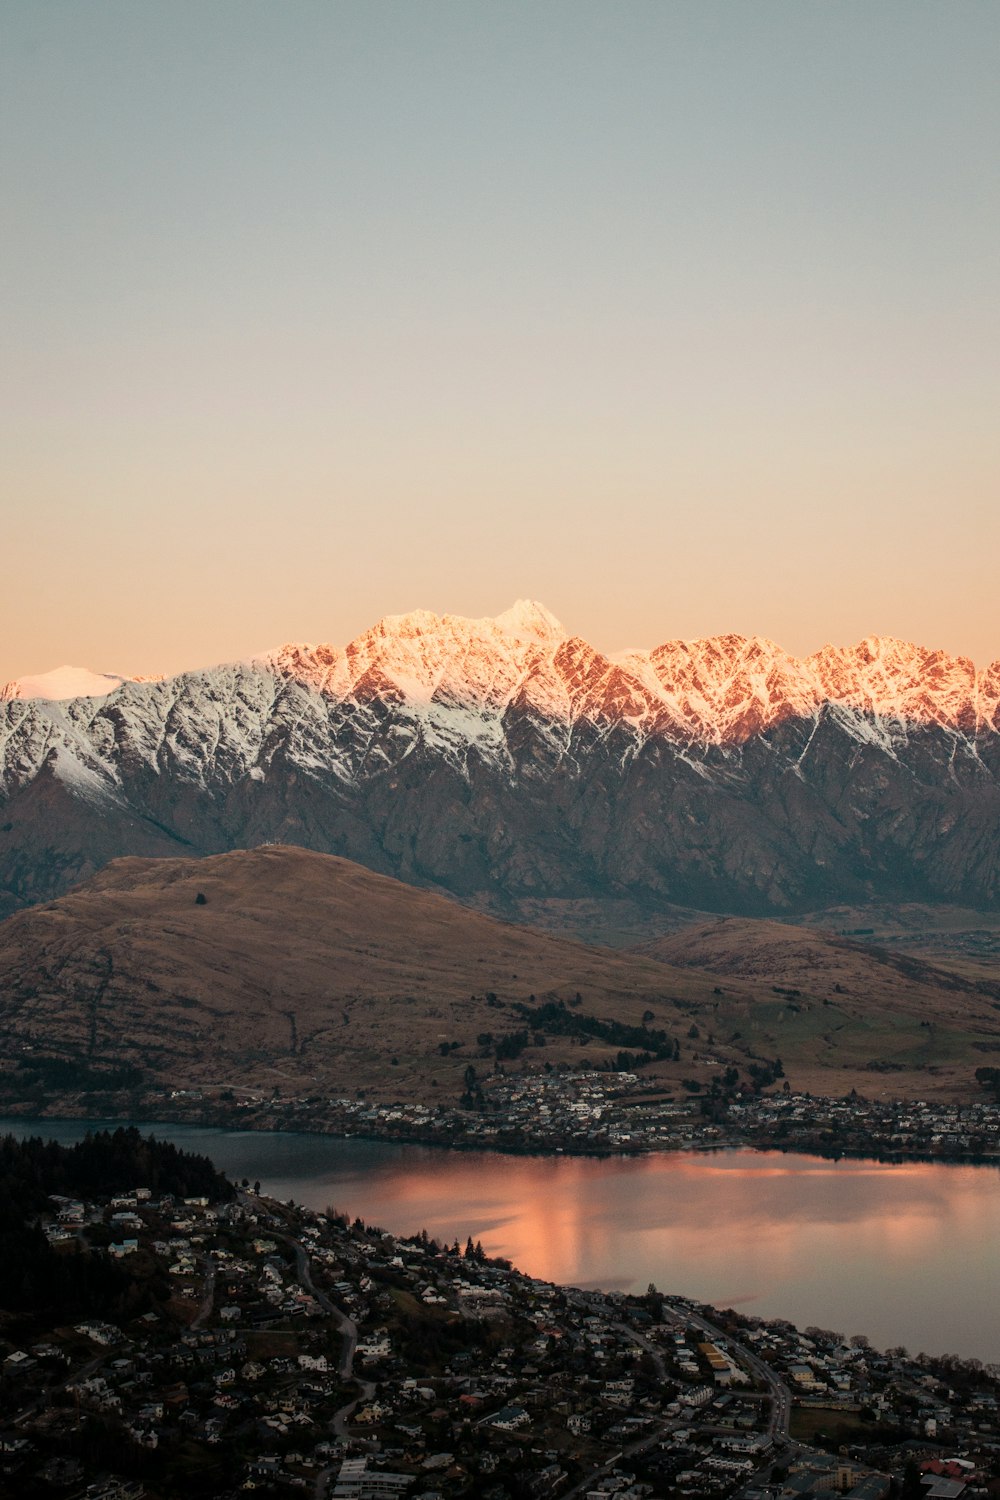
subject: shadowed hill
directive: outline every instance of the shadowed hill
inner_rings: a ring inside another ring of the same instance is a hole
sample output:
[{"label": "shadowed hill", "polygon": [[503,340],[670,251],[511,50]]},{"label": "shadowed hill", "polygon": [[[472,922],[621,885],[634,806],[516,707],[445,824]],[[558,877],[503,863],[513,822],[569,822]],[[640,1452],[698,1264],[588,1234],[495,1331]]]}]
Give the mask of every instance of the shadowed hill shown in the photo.
[{"label": "shadowed hill", "polygon": [[226,1088],[322,1097],[370,1089],[379,1097],[454,1103],[470,1063],[485,1074],[502,1058],[507,1069],[558,1064],[605,1066],[621,1052],[653,1055],[642,1071],[677,1092],[685,1078],[709,1080],[722,1068],[780,1057],[791,1085],[825,1093],[974,1091],[973,1070],[1000,1052],[1000,988],[909,957],[774,923],[723,919],[684,930],[639,952],[612,951],[501,922],[339,858],[283,845],[204,858],[122,859],[55,902],[17,914],[0,926],[0,1021],[6,1041],[6,1084],[30,1074],[64,1096],[82,1087]]},{"label": "shadowed hill", "polygon": [[[816,929],[763,920],[720,918],[697,924],[643,946],[642,951],[667,963],[714,975],[726,986],[733,983],[753,986],[759,998],[747,1018],[750,1030],[741,1040],[792,1058],[797,1079],[818,1092],[832,1092],[836,1070],[891,1074],[892,1093],[934,1092],[935,1082],[968,1058],[969,1069],[995,1061],[1000,1049],[1000,975],[985,968],[972,972],[902,952],[895,952]],[[795,1035],[793,1046],[782,1048],[782,1037]],[[857,1088],[877,1092],[871,1079]],[[815,1033],[810,1047],[805,1033]]]},{"label": "shadowed hill", "polygon": [[697,924],[643,946],[641,951],[670,965],[707,970],[717,974],[798,988],[819,998],[840,994],[868,998],[876,991],[896,1003],[922,1010],[949,993],[1000,1002],[1000,979],[971,979],[949,967],[901,952],[894,952],[815,929],[765,920],[722,918]]},{"label": "shadowed hill", "polygon": [[[88,1068],[133,1067],[177,1087],[202,1082],[344,1092],[363,1085],[401,1096],[428,1095],[436,1079],[453,1095],[470,1056],[481,1054],[480,1034],[502,1036],[525,1026],[515,1004],[583,996],[581,1014],[607,1015],[635,1027],[651,1009],[658,1028],[678,1029],[673,997],[698,1008],[712,992],[709,981],[640,955],[616,953],[505,924],[339,858],[277,845],[204,859],[122,859],[54,903],[17,914],[0,926],[0,1017],[12,1051],[29,1046]],[[613,1046],[581,1053],[579,1042],[556,1037],[538,1060],[601,1060]],[[441,1048],[457,1041],[447,1059]]]}]

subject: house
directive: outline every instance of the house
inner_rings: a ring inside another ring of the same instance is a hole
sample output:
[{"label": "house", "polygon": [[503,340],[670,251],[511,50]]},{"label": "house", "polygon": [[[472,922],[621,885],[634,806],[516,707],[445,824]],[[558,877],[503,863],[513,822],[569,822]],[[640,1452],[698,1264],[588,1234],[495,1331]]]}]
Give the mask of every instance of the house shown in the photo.
[{"label": "house", "polygon": [[530,1425],[530,1416],[521,1406],[506,1406],[485,1421],[490,1425],[502,1431],[513,1431]]},{"label": "house", "polygon": [[401,1495],[413,1482],[415,1476],[368,1469],[368,1458],[344,1458],[331,1495],[335,1500],[388,1500]]}]

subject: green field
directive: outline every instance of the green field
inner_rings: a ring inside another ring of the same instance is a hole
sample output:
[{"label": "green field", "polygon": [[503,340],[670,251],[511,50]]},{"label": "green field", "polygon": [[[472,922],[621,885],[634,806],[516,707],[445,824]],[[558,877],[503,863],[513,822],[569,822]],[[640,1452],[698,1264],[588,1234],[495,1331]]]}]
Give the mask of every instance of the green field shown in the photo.
[{"label": "green field", "polygon": [[863,1420],[859,1412],[836,1407],[813,1408],[793,1407],[790,1424],[790,1436],[794,1440],[810,1444],[821,1434],[830,1436],[843,1430],[858,1435],[878,1435],[878,1425]]}]

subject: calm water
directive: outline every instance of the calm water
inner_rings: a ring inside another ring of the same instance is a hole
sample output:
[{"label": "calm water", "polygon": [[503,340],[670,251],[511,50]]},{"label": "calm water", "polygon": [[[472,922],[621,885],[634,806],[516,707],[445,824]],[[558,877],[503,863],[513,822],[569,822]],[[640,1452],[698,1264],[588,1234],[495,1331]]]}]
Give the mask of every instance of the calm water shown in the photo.
[{"label": "calm water", "polygon": [[[266,1192],[320,1209],[330,1206],[402,1234],[424,1228],[441,1240],[479,1238],[488,1252],[509,1257],[519,1268],[551,1281],[641,1291],[648,1283],[721,1306],[869,1336],[875,1344],[1000,1361],[1000,1173],[994,1168],[926,1164],[890,1165],[742,1151],[603,1159],[512,1157],[293,1134],[247,1133],[150,1123],[143,1128],[210,1157],[232,1177],[259,1179]],[[0,1133],[39,1134],[70,1142],[94,1126],[78,1122],[0,1120]]]}]

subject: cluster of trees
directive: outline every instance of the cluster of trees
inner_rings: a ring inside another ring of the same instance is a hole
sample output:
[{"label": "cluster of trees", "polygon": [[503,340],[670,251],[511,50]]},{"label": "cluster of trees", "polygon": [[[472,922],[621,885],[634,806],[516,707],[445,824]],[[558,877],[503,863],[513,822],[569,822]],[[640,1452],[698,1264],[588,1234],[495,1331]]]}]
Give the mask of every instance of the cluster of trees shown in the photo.
[{"label": "cluster of trees", "polygon": [[53,1313],[65,1317],[104,1313],[119,1307],[127,1297],[132,1285],[131,1275],[116,1263],[80,1249],[70,1253],[56,1253],[37,1224],[18,1218],[10,1205],[0,1201],[0,1262],[5,1270],[0,1285],[0,1308],[15,1314]]},{"label": "cluster of trees", "polygon": [[991,1091],[996,1094],[1000,1095],[1000,1069],[990,1066],[982,1066],[975,1069],[975,1078],[980,1087]]},{"label": "cluster of trees", "polygon": [[477,1110],[484,1113],[486,1107],[484,1094],[474,1066],[470,1064],[465,1068],[464,1079],[465,1088],[463,1093],[460,1097],[460,1107],[469,1110]]},{"label": "cluster of trees", "polygon": [[50,1092],[101,1092],[137,1088],[145,1082],[145,1075],[142,1069],[132,1064],[123,1064],[115,1066],[94,1067],[81,1060],[49,1056],[33,1056],[18,1060],[18,1089],[23,1092],[37,1092],[40,1096]]},{"label": "cluster of trees", "polygon": [[393,1333],[401,1354],[408,1365],[429,1374],[438,1373],[457,1354],[478,1350],[481,1363],[488,1363],[490,1355],[495,1354],[505,1343],[506,1331],[479,1319],[467,1318],[453,1320],[438,1314],[417,1312],[400,1307]]},{"label": "cluster of trees", "polygon": [[[515,1060],[529,1045],[544,1046],[548,1037],[570,1037],[585,1046],[600,1040],[618,1049],[602,1062],[592,1065],[614,1071],[629,1071],[651,1061],[680,1060],[679,1041],[662,1029],[649,1026],[655,1014],[647,1009],[640,1025],[576,1013],[584,1000],[578,992],[568,1003],[562,999],[538,1004],[532,994],[527,1003],[513,1002],[509,1008],[524,1025],[500,1035],[485,1030],[477,1035],[477,1043],[485,1055],[493,1055],[498,1061]],[[490,991],[484,997],[486,1005],[501,1008],[502,1002]],[[440,1050],[446,1056],[454,1044],[441,1043]]]},{"label": "cluster of trees", "polygon": [[185,1152],[171,1143],[144,1136],[134,1127],[121,1127],[112,1131],[89,1132],[83,1140],[69,1147],[35,1137],[19,1141],[11,1136],[0,1139],[0,1200],[17,1202],[26,1212],[44,1209],[51,1194],[73,1197],[109,1196],[139,1186],[147,1186],[154,1195],[206,1196],[215,1200],[229,1200],[235,1195],[232,1186],[207,1157]]},{"label": "cluster of trees", "polygon": [[784,1077],[784,1070],[780,1057],[772,1060],[763,1059],[748,1063],[747,1070],[754,1084],[754,1091],[758,1092],[770,1086],[777,1080]]},{"label": "cluster of trees", "polygon": [[524,1049],[528,1046],[530,1039],[528,1032],[524,1029],[520,1029],[497,1038],[493,1044],[493,1051],[497,1061],[516,1059]]},{"label": "cluster of trees", "polygon": [[980,1387],[986,1380],[996,1385],[1000,1380],[1000,1365],[994,1363],[984,1364],[976,1358],[964,1359],[957,1355],[945,1353],[939,1356],[931,1356],[920,1352],[916,1357],[916,1362],[933,1375],[944,1385],[959,1391]]},{"label": "cluster of trees", "polygon": [[631,1072],[654,1059],[655,1054],[645,1051],[638,1053],[632,1053],[621,1049],[618,1053],[607,1059],[599,1068],[604,1071],[615,1072]]},{"label": "cluster of trees", "polygon": [[[528,1046],[544,1047],[549,1037],[569,1037],[586,1047],[593,1042],[606,1042],[618,1050],[589,1066],[610,1071],[631,1071],[653,1061],[680,1061],[680,1041],[665,1030],[649,1025],[655,1018],[653,1010],[644,1011],[641,1025],[577,1013],[584,1001],[579,991],[568,1002],[561,999],[538,1003],[533,993],[527,1003],[514,1001],[508,1007],[491,991],[481,998],[489,1007],[510,1009],[523,1025],[501,1034],[484,1030],[476,1037],[483,1056],[493,1056],[498,1062],[516,1060]],[[459,1044],[443,1042],[438,1047],[445,1057]],[[689,1034],[695,1038],[700,1034],[693,1025]],[[472,995],[471,1000],[476,1003],[479,997]]]},{"label": "cluster of trees", "polygon": [[[676,1060],[679,1055],[679,1044],[665,1030],[653,1028],[646,1024],[637,1026],[614,1020],[577,1013],[561,999],[540,1005],[517,1003],[514,1008],[531,1029],[544,1035],[576,1037],[603,1041],[621,1049],[637,1049],[644,1054],[643,1060]],[[651,1021],[653,1012],[647,1011],[646,1015]]]},{"label": "cluster of trees", "polygon": [[207,1158],[184,1153],[169,1143],[144,1138],[133,1128],[93,1134],[70,1148],[37,1137],[20,1142],[10,1135],[0,1139],[0,1264],[5,1270],[0,1282],[0,1307],[17,1314],[52,1313],[68,1317],[141,1309],[155,1292],[151,1285],[139,1285],[134,1267],[124,1267],[92,1253],[84,1243],[53,1249],[37,1222],[38,1215],[50,1207],[50,1195],[78,1198],[104,1197],[142,1184],[158,1194],[229,1198],[234,1190]]}]

